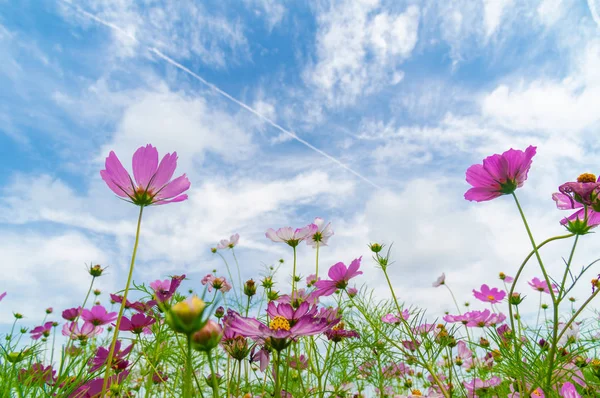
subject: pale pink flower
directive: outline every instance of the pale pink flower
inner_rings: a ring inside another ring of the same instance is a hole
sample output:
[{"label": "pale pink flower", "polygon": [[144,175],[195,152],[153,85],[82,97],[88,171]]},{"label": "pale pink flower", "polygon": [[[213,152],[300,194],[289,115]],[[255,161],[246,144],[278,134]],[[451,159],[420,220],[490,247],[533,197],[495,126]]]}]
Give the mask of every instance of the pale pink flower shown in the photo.
[{"label": "pale pink flower", "polygon": [[313,235],[318,230],[318,226],[315,224],[310,224],[302,228],[294,229],[291,227],[285,227],[279,228],[276,232],[273,228],[268,229],[265,235],[274,242],[284,242],[293,247],[295,247],[302,241]]},{"label": "pale pink flower", "polygon": [[445,284],[445,273],[442,273],[432,285],[434,287],[438,287]]},{"label": "pale pink flower", "polygon": [[239,240],[239,234],[232,234],[229,240],[223,238],[217,246],[217,248],[222,250],[223,249],[229,248],[233,249],[238,244]]},{"label": "pale pink flower", "polygon": [[318,243],[319,246],[327,246],[328,239],[335,234],[331,227],[331,223],[324,224],[326,223],[321,217],[316,217],[313,223],[315,225],[317,225],[317,229],[311,236],[306,239],[306,243],[316,249]]}]

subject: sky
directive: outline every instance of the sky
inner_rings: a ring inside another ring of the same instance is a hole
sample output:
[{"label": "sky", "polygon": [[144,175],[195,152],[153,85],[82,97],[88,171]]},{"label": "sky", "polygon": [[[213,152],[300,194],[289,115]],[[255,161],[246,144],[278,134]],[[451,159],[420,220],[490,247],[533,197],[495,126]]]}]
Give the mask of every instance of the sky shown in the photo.
[{"label": "sky", "polygon": [[[266,267],[284,258],[278,290],[290,289],[282,282],[291,272],[291,249],[264,238],[267,228],[307,226],[317,216],[331,222],[335,234],[320,253],[321,269],[362,256],[363,275],[355,283],[375,289],[378,297],[389,297],[382,273],[375,266],[367,246],[371,241],[392,245],[390,275],[396,293],[406,304],[427,308],[432,317],[452,308],[449,294],[430,285],[443,272],[460,302],[474,302],[471,291],[484,283],[501,288],[498,272],[513,275],[531,247],[511,196],[481,203],[466,202],[465,169],[492,154],[534,145],[538,148],[527,183],[517,192],[537,242],[565,232],[558,222],[564,215],[550,198],[559,185],[585,172],[598,173],[600,77],[600,0],[313,0],[302,2],[267,0],[206,1],[176,0],[0,0],[0,216],[1,290],[9,293],[0,305],[0,326],[13,322],[12,311],[24,314],[30,327],[41,321],[48,305],[57,310],[80,305],[90,284],[86,263],[110,267],[95,285],[106,294],[124,288],[134,239],[138,208],[116,198],[98,175],[110,150],[114,150],[129,171],[133,151],[151,142],[163,154],[176,151],[179,157],[177,174],[186,173],[192,184],[185,202],[145,210],[134,279],[140,283],[185,273],[187,288],[200,289],[200,279],[215,268],[224,273],[221,259],[209,250],[220,240],[238,232],[241,237],[236,253],[245,279],[259,279]],[[547,266],[556,275],[562,270],[572,242],[560,242],[542,251]],[[574,261],[576,269],[597,259],[598,237],[591,233],[581,239]],[[541,274],[535,262],[530,264],[518,289],[529,297],[527,311],[536,312],[538,296],[524,281]],[[314,269],[313,248],[301,245],[297,265],[305,277]],[[580,299],[589,295],[592,270],[573,294]]]}]

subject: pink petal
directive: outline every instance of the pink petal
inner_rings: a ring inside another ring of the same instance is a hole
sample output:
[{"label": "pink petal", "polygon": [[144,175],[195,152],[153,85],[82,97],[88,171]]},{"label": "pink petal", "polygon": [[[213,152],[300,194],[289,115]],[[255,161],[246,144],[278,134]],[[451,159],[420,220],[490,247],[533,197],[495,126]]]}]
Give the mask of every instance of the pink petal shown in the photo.
[{"label": "pink petal", "polygon": [[172,201],[170,202],[181,201],[187,199],[187,195],[179,200],[175,197],[179,195],[189,189],[191,184],[186,175],[184,174],[165,185],[160,192],[156,194],[155,199],[157,201],[162,201],[166,199],[174,198]]},{"label": "pink petal", "polygon": [[344,279],[345,276],[347,271],[347,268],[343,262],[339,262],[330,267],[330,268],[328,272],[328,275],[331,280],[336,282]]},{"label": "pink petal", "polygon": [[116,155],[112,150],[105,161],[105,169],[100,172],[102,178],[113,192],[122,197],[126,197],[133,194],[134,188],[129,174],[125,169]]},{"label": "pink petal", "polygon": [[159,189],[169,182],[173,175],[177,166],[177,153],[175,152],[172,154],[167,153],[163,158],[160,163],[152,181],[152,187],[155,187],[155,191]]},{"label": "pink petal", "polygon": [[583,207],[583,204],[571,200],[571,199],[568,195],[561,193],[556,193],[552,194],[552,198],[556,203],[557,208],[562,210],[566,210],[570,209],[579,208]]},{"label": "pink petal", "polygon": [[506,182],[508,178],[509,166],[507,159],[503,155],[495,154],[488,157],[483,160],[483,167],[490,175],[493,179],[499,182]]},{"label": "pink petal", "polygon": [[138,148],[134,154],[132,162],[134,176],[138,186],[144,189],[147,189],[152,178],[157,171],[158,163],[158,150],[149,143],[147,146]]},{"label": "pink petal", "polygon": [[362,256],[352,261],[348,268],[348,271],[346,272],[346,276],[353,277],[362,274],[362,271],[358,271],[361,262]]},{"label": "pink petal", "polygon": [[280,238],[279,237],[274,229],[270,228],[266,231],[265,236],[270,239],[274,242],[282,242],[282,239]]},{"label": "pink petal", "polygon": [[476,187],[468,190],[464,195],[464,197],[466,200],[479,202],[486,201],[496,198],[502,195],[502,193],[498,191],[492,190],[489,188],[480,187]]}]

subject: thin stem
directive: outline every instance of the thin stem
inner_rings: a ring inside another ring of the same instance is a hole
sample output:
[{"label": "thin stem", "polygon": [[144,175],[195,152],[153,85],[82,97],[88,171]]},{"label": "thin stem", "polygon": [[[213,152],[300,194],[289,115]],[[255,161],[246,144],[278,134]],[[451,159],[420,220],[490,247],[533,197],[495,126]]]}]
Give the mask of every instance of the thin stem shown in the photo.
[{"label": "thin stem", "polygon": [[218,386],[216,375],[213,363],[211,351],[210,350],[206,352],[207,354],[209,365],[211,372],[212,386],[213,394],[213,398],[217,398],[219,397]]},{"label": "thin stem", "polygon": [[292,285],[292,292],[291,296],[293,299],[296,288],[296,271],[297,259],[296,246],[293,246],[293,266]]},{"label": "thin stem", "polygon": [[319,254],[320,242],[317,241],[316,244],[316,273],[315,280],[318,280],[319,272]]},{"label": "thin stem", "polygon": [[[233,285],[234,283],[233,279],[228,263],[224,257],[221,253],[217,251],[216,253],[221,257],[226,266],[227,271],[230,279],[231,284]],[[239,288],[241,291],[242,287],[241,285],[236,289],[235,287],[233,288],[236,304],[239,308],[241,302],[239,298],[238,297],[238,293],[237,291]]]},{"label": "thin stem", "polygon": [[274,362],[273,374],[274,378],[274,392],[273,394],[274,398],[281,398],[281,392],[280,381],[279,372],[280,358],[281,352],[276,350],[277,354],[275,356],[276,358]]},{"label": "thin stem", "polygon": [[[233,247],[232,246],[231,251],[235,261],[238,274],[238,278],[240,286],[240,291],[243,291],[243,286],[241,274],[238,261]],[[241,300],[241,296],[240,294],[240,298]]]},{"label": "thin stem", "polygon": [[115,328],[107,360],[106,370],[105,372],[101,396],[105,395],[110,375],[111,366],[115,348],[116,342],[118,338],[120,324],[122,319],[132,278],[139,240],[141,223],[144,206],[140,206],[140,210],[138,218],[135,241],[132,256],[128,277],[122,301],[117,319]]},{"label": "thin stem", "polygon": [[456,307],[458,311],[459,315],[462,315],[461,309],[460,308],[455,297],[455,296],[452,291],[445,282],[443,285],[445,286],[450,293]]}]

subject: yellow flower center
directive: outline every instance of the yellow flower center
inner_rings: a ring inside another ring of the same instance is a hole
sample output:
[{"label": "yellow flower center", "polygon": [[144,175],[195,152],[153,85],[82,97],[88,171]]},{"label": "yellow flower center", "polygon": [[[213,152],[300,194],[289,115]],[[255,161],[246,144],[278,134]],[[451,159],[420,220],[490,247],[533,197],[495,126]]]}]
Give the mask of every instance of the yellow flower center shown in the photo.
[{"label": "yellow flower center", "polygon": [[281,316],[275,316],[271,321],[269,325],[270,329],[275,330],[284,330],[289,331],[290,329],[290,325],[289,321],[285,318]]},{"label": "yellow flower center", "polygon": [[343,330],[344,328],[344,323],[340,321],[339,323],[332,328],[332,330]]},{"label": "yellow flower center", "polygon": [[538,396],[542,396],[542,393],[537,389],[533,391],[532,394],[533,395]]},{"label": "yellow flower center", "polygon": [[412,395],[421,396],[422,396],[422,395],[421,391],[417,389],[413,389],[411,392]]},{"label": "yellow flower center", "polygon": [[596,182],[596,177],[594,174],[590,173],[583,173],[577,178],[577,182],[581,183],[585,183]]},{"label": "yellow flower center", "polygon": [[495,297],[493,295],[489,295],[487,296],[488,300],[493,301],[495,301]]}]

